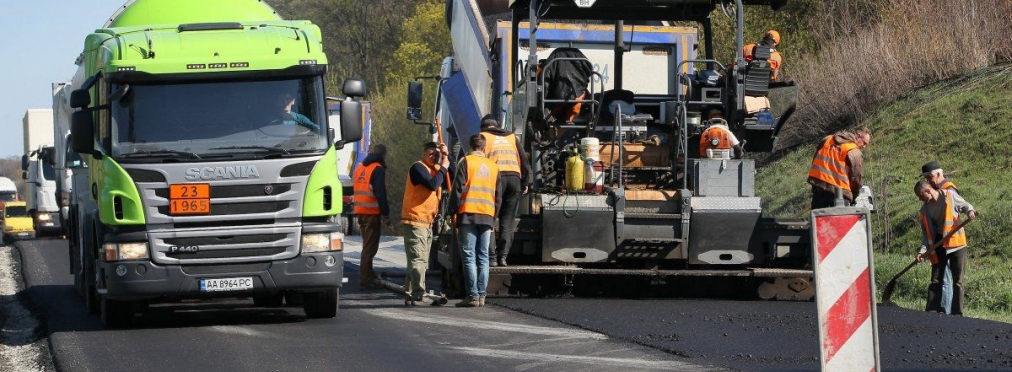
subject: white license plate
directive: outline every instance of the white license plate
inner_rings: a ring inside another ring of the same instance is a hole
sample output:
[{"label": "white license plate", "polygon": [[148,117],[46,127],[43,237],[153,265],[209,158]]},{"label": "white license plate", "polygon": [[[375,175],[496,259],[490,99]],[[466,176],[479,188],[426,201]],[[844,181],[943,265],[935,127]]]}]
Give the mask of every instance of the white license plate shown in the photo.
[{"label": "white license plate", "polygon": [[253,289],[253,277],[238,277],[236,278],[223,278],[201,279],[200,282],[200,291],[203,292],[231,291],[237,291]]}]

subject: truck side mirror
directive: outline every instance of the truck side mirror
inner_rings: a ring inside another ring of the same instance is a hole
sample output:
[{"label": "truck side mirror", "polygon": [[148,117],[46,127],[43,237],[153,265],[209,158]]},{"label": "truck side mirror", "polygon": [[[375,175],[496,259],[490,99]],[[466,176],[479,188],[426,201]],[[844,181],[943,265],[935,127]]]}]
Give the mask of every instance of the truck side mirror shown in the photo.
[{"label": "truck side mirror", "polygon": [[341,103],[340,113],[341,129],[341,139],[334,144],[340,149],[344,144],[359,141],[362,137],[363,115],[362,103],[358,101],[346,100]]},{"label": "truck side mirror", "polygon": [[21,170],[23,171],[27,171],[29,166],[29,159],[27,154],[26,154],[21,157]]},{"label": "truck side mirror", "polygon": [[77,111],[72,114],[71,121],[71,148],[76,152],[90,154],[94,151],[94,134],[93,117],[91,111]]},{"label": "truck side mirror", "polygon": [[366,95],[366,87],[365,82],[360,79],[346,79],[344,83],[342,91],[345,96],[352,97],[362,97]]},{"label": "truck side mirror", "polygon": [[79,109],[87,107],[90,103],[91,100],[90,95],[87,89],[76,89],[71,92],[70,103],[70,107]]},{"label": "truck side mirror", "polygon": [[22,171],[21,174],[21,178],[24,180],[28,180],[28,172],[26,171]]},{"label": "truck side mirror", "polygon": [[412,81],[408,83],[408,90],[407,103],[408,107],[407,112],[407,120],[417,121],[422,119],[422,112],[421,107],[423,99],[423,83],[416,81]]}]

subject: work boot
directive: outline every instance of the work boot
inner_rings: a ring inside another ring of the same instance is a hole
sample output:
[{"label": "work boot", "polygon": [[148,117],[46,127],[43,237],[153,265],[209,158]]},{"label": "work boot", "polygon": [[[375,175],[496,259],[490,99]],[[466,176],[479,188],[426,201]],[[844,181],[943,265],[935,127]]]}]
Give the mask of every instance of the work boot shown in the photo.
[{"label": "work boot", "polygon": [[506,262],[506,256],[504,255],[500,256],[499,255],[496,261],[497,261],[497,266],[506,267],[508,266]]},{"label": "work boot", "polygon": [[470,297],[466,297],[465,299],[455,304],[455,307],[478,307],[479,305],[479,299],[472,298]]},{"label": "work boot", "polygon": [[495,267],[499,266],[497,263],[498,259],[491,259],[490,257],[489,263],[489,267]]},{"label": "work boot", "polygon": [[480,297],[478,300],[478,307],[484,307],[485,305],[485,299],[484,297]]}]

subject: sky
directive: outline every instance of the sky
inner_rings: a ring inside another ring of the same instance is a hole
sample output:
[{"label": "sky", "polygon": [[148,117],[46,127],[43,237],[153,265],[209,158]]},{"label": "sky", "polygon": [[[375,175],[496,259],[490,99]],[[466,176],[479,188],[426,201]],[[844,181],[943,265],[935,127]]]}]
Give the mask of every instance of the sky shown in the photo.
[{"label": "sky", "polygon": [[112,14],[128,0],[7,0],[0,9],[0,35],[6,35],[3,51],[0,55],[0,134],[0,157],[20,156],[23,149],[22,119],[29,108],[52,108],[52,83],[70,81],[76,69],[74,61],[81,51],[86,36],[94,30],[101,27]]}]

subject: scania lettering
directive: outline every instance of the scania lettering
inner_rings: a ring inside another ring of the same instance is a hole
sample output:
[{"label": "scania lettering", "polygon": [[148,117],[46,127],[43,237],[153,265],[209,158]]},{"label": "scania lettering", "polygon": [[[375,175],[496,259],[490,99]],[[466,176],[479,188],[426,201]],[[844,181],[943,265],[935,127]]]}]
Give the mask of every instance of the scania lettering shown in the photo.
[{"label": "scania lettering", "polygon": [[71,266],[77,288],[108,327],[128,326],[145,304],[188,298],[251,298],[257,306],[280,306],[298,295],[308,318],[336,317],[343,274],[343,235],[336,217],[342,213],[342,189],[336,162],[338,149],[361,138],[363,81],[351,79],[344,82],[340,125],[329,124],[324,79],[327,68],[319,27],[308,21],[283,21],[272,8],[260,0],[131,0],[86,38],[67,105],[72,110],[69,146],[85,160],[86,171],[74,172],[71,202]]},{"label": "scania lettering", "polygon": [[201,180],[222,179],[251,178],[261,178],[255,166],[234,166],[232,167],[217,167],[189,168],[186,172],[186,179],[192,180],[203,179]]}]

